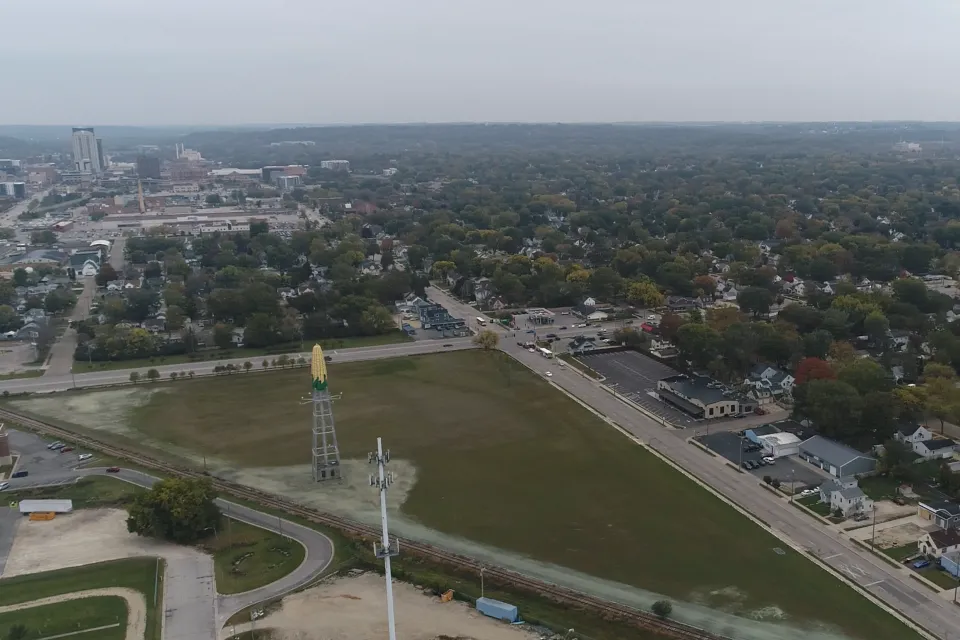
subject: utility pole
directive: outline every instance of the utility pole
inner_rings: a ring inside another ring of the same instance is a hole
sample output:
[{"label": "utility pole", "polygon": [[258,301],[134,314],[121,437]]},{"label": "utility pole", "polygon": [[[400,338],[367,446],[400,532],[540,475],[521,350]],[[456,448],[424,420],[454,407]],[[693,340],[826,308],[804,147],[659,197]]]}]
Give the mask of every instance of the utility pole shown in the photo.
[{"label": "utility pole", "polygon": [[375,557],[384,559],[389,640],[396,640],[395,622],[392,590],[391,557],[399,555],[399,540],[395,539],[391,541],[389,537],[386,501],[387,489],[393,481],[393,474],[385,472],[385,465],[389,462],[390,456],[389,450],[384,454],[381,438],[377,438],[377,451],[368,453],[368,462],[378,466],[378,476],[370,475],[370,485],[379,489],[382,531],[382,538],[380,542],[374,542]]},{"label": "utility pole", "polygon": [[875,549],[875,540],[876,518],[876,506],[874,503],[872,508],[873,512],[873,518],[871,540],[871,548]]}]

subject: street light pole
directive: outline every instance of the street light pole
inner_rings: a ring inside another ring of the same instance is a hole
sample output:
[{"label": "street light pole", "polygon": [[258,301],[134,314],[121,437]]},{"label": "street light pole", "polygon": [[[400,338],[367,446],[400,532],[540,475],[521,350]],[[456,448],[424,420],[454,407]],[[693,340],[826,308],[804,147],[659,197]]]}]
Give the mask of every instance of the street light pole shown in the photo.
[{"label": "street light pole", "polygon": [[871,540],[871,548],[875,548],[875,540],[876,518],[876,513],[877,509],[875,503],[872,507],[873,514],[873,518]]}]

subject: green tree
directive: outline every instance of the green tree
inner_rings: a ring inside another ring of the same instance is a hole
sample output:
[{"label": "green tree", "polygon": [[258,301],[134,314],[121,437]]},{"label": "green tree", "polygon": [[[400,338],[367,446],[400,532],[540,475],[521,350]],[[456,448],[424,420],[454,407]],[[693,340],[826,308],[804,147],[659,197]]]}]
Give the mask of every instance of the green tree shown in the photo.
[{"label": "green tree", "polygon": [[218,194],[211,194],[206,196],[205,200],[206,204],[216,206],[222,204],[222,197]]},{"label": "green tree", "polygon": [[658,600],[652,605],[651,609],[656,616],[662,619],[666,619],[672,614],[673,606],[671,602],[666,600]]},{"label": "green tree", "polygon": [[705,324],[695,323],[688,323],[678,328],[676,340],[677,346],[681,356],[688,360],[697,368],[704,368],[719,355],[723,339],[719,333]]},{"label": "green tree", "polygon": [[415,270],[421,270],[423,267],[424,261],[429,254],[429,250],[422,245],[414,244],[407,249],[407,258],[411,268]]},{"label": "green tree", "polygon": [[16,268],[13,272],[13,279],[14,283],[17,287],[26,286],[29,280],[29,275],[27,271],[23,268]]},{"label": "green tree", "polygon": [[19,329],[23,325],[23,321],[13,308],[8,305],[0,305],[0,332],[5,332]]},{"label": "green tree", "polygon": [[817,379],[796,387],[794,391],[795,405],[794,411],[799,416],[811,419],[819,432],[828,437],[841,440],[848,440],[855,436],[859,430],[860,418],[863,405],[863,401],[855,388],[849,384],[840,380],[828,379]]},{"label": "green tree", "polygon": [[496,349],[499,343],[499,335],[491,330],[487,329],[479,332],[473,339],[473,343],[488,351]]},{"label": "green tree", "polygon": [[756,317],[767,314],[773,302],[773,294],[767,289],[760,287],[746,287],[739,292],[737,298],[737,302],[741,309],[746,313],[751,313]]},{"label": "green tree", "polygon": [[243,364],[243,369],[244,367],[245,372],[249,373],[253,366],[251,362],[246,360]]},{"label": "green tree", "polygon": [[862,358],[853,361],[841,367],[836,378],[854,387],[861,396],[873,392],[889,391],[893,385],[892,379],[885,369],[877,362],[868,358]]},{"label": "green tree", "polygon": [[34,245],[45,245],[49,246],[57,243],[57,236],[52,230],[44,230],[42,231],[36,231],[31,234],[30,243]]},{"label": "green tree", "polygon": [[119,275],[114,268],[109,262],[105,262],[101,266],[95,279],[97,285],[103,287],[108,283],[119,279]]},{"label": "green tree", "polygon": [[207,478],[166,478],[155,483],[152,488],[136,497],[128,510],[127,528],[129,532],[182,544],[190,544],[206,536],[219,525],[221,514],[214,501],[216,497],[211,480]]},{"label": "green tree", "polygon": [[152,368],[148,370],[146,375],[147,379],[153,382],[160,378],[160,374],[157,369]]},{"label": "green tree", "polygon": [[863,327],[866,334],[871,340],[875,344],[881,345],[886,343],[890,324],[886,316],[879,309],[871,312],[864,318]]},{"label": "green tree", "polygon": [[647,308],[661,307],[664,303],[664,297],[655,284],[651,282],[640,281],[642,282],[632,282],[628,285],[626,294],[628,303]]},{"label": "green tree", "polygon": [[134,383],[135,385],[140,379],[140,373],[136,371],[132,371],[129,376],[130,382]]},{"label": "green tree", "polygon": [[213,341],[216,346],[221,349],[230,349],[233,345],[233,327],[227,324],[219,323],[214,326],[213,333]]}]

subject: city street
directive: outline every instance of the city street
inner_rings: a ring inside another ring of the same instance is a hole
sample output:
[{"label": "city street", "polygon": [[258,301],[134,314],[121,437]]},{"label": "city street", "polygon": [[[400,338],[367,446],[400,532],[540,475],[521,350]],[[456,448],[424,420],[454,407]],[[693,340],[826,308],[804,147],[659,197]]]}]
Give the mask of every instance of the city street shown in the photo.
[{"label": "city street", "polygon": [[[553,371],[551,382],[605,416],[648,446],[672,461],[680,468],[768,526],[778,537],[815,557],[864,591],[869,593],[903,615],[944,639],[960,630],[960,608],[910,579],[907,571],[894,568],[842,536],[838,531],[826,528],[762,487],[754,475],[738,473],[721,460],[707,455],[684,440],[688,434],[681,430],[666,429],[650,418],[617,399],[599,383],[583,376],[567,367],[561,368],[517,346],[510,336],[512,331],[501,329],[501,348],[536,372]],[[474,317],[477,311],[435,288],[428,289],[430,299],[444,305],[455,316]]]},{"label": "city street", "polygon": [[[7,390],[11,393],[36,392],[40,393],[129,382],[131,372],[138,371],[142,380],[150,368],[156,369],[165,380],[172,371],[182,375],[192,371],[197,375],[212,375],[214,366],[232,364],[240,366],[248,360],[259,366],[262,356],[246,356],[237,358],[203,362],[163,365],[77,374],[46,375],[38,378],[13,379],[0,382],[0,393]],[[473,348],[472,338],[454,338],[447,340],[433,340],[377,346],[327,350],[324,354],[331,355],[333,367],[339,362],[350,362]],[[310,352],[286,354],[294,358],[303,357],[309,360]]]}]

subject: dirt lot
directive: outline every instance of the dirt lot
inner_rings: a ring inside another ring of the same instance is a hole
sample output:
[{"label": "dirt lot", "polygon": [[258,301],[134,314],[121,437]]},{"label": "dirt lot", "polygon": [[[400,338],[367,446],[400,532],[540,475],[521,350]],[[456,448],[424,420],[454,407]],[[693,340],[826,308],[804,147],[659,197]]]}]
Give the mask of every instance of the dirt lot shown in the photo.
[{"label": "dirt lot", "polygon": [[[371,572],[356,577],[339,579],[284,598],[282,608],[255,623],[257,629],[274,629],[273,638],[280,640],[379,640],[387,636],[384,579]],[[466,604],[459,602],[441,603],[438,598],[426,595],[410,584],[395,582],[393,588],[398,636],[412,640],[431,640],[443,636],[460,639],[491,640],[520,640],[540,637],[527,630],[485,617]],[[226,627],[224,637],[229,638],[234,628]]]},{"label": "dirt lot", "polygon": [[[918,517],[913,517],[896,524],[892,523],[887,526],[878,525],[876,532],[876,545],[881,548],[888,548],[897,547],[912,543],[916,543],[918,539],[930,530],[930,523],[922,520]],[[871,527],[867,526],[850,533],[851,537],[864,541],[869,541],[872,532]]]},{"label": "dirt lot", "polygon": [[25,367],[26,363],[33,361],[36,357],[34,348],[30,346],[29,342],[6,342],[0,349],[0,374],[7,374],[17,372],[30,370],[32,367]]},{"label": "dirt lot", "polygon": [[113,509],[78,510],[72,513],[59,515],[52,521],[31,521],[24,519],[20,524],[3,574],[5,578],[31,573],[84,565],[103,561],[132,557],[179,554],[186,552],[200,553],[190,548],[157,542],[126,532],[125,511]]}]

